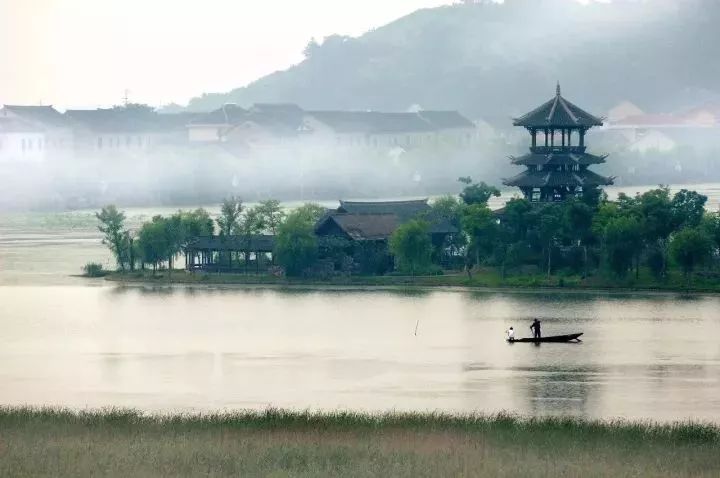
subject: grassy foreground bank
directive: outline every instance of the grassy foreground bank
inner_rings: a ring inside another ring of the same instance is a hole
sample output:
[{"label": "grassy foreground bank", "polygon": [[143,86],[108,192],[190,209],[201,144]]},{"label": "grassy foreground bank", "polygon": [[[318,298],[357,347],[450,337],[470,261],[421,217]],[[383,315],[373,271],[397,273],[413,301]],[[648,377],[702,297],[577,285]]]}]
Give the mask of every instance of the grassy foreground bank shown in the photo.
[{"label": "grassy foreground bank", "polygon": [[555,418],[526,420],[505,416],[457,416],[433,414],[397,414],[371,415],[352,413],[317,414],[274,410],[198,416],[144,416],[132,411],[74,412],[48,409],[0,408],[0,476],[43,476],[66,477],[91,476],[361,476],[437,477],[442,476],[537,476],[541,477],[612,476],[695,477],[720,475],[720,429],[711,425],[690,424],[658,425],[618,422],[593,422]]},{"label": "grassy foreground bank", "polygon": [[694,292],[703,293],[720,293],[720,279],[697,276],[690,283],[677,271],[671,271],[666,279],[660,280],[653,278],[649,271],[643,270],[638,278],[628,277],[621,279],[609,276],[599,275],[584,278],[576,276],[517,275],[504,278],[494,269],[484,269],[474,273],[471,278],[463,273],[448,273],[441,275],[411,277],[390,275],[382,276],[361,276],[335,277],[327,279],[294,278],[278,277],[266,274],[219,273],[190,273],[183,270],[176,270],[169,273],[166,269],[155,274],[149,271],[123,272],[113,272],[106,276],[107,281],[134,283],[232,285],[351,286],[392,287],[447,287],[484,288],[533,289],[541,288],[552,289],[638,291]]}]

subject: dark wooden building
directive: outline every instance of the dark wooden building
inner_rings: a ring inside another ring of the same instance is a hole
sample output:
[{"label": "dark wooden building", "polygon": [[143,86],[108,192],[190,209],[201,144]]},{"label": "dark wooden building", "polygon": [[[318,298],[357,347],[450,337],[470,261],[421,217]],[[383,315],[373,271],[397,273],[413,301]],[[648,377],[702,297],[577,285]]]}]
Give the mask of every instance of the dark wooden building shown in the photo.
[{"label": "dark wooden building", "polygon": [[603,125],[601,119],[590,114],[563,98],[558,84],[555,97],[532,111],[514,121],[514,125],[524,127],[530,132],[531,140],[530,153],[519,157],[510,157],[513,164],[525,166],[526,170],[516,176],[502,181],[505,185],[520,188],[526,199],[532,202],[545,202],[560,201],[581,195],[584,191],[601,186],[612,185],[614,178],[602,176],[589,170],[590,166],[605,162],[606,157],[586,153],[585,135],[590,128]]},{"label": "dark wooden building", "polygon": [[335,210],[330,211],[318,222],[315,233],[319,236],[340,236],[352,241],[386,241],[400,225],[412,219],[422,219],[428,222],[434,243],[441,244],[447,235],[458,233],[457,229],[447,221],[431,217],[431,209],[427,200],[393,201],[375,201],[371,202],[357,201],[340,201],[340,206]]},{"label": "dark wooden building", "polygon": [[275,237],[270,235],[253,235],[251,236],[215,236],[199,237],[192,241],[186,249],[185,260],[186,270],[190,271],[225,272],[259,270],[265,270],[272,261],[269,256],[273,251],[275,243]]},{"label": "dark wooden building", "polygon": [[319,238],[322,252],[324,243],[332,245],[324,252],[332,254],[333,245],[344,244],[344,253],[353,258],[358,274],[383,274],[393,269],[394,261],[389,251],[388,243],[390,238],[400,225],[413,219],[421,219],[428,222],[432,242],[442,261],[445,255],[444,248],[445,241],[448,236],[458,233],[458,229],[446,220],[432,217],[432,209],[425,200],[414,200],[410,201],[382,201],[365,202],[341,201],[338,209],[329,211],[317,224],[315,231]]}]

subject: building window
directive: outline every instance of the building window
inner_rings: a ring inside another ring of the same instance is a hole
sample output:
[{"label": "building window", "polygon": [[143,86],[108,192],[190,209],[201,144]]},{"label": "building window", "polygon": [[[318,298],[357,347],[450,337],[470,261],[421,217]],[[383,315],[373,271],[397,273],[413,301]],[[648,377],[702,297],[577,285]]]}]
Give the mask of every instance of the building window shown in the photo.
[{"label": "building window", "polygon": [[29,139],[28,142],[28,150],[32,151],[33,149],[33,139]]},{"label": "building window", "polygon": [[103,147],[103,139],[102,137],[98,137],[97,140],[97,149],[102,149]]},{"label": "building window", "polygon": [[130,148],[129,147],[131,146],[132,140],[131,136],[127,136],[126,139],[126,147]]},{"label": "building window", "polygon": [[23,154],[26,150],[26,139],[23,138],[21,141],[21,146]]}]

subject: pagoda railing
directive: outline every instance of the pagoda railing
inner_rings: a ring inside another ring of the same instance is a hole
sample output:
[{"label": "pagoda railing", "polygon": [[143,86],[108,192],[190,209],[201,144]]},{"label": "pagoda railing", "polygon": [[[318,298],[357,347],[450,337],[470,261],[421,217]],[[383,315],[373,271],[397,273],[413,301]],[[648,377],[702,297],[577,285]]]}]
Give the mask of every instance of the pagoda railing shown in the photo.
[{"label": "pagoda railing", "polygon": [[582,154],[586,151],[586,146],[536,146],[530,148],[531,152],[535,154],[571,153]]}]

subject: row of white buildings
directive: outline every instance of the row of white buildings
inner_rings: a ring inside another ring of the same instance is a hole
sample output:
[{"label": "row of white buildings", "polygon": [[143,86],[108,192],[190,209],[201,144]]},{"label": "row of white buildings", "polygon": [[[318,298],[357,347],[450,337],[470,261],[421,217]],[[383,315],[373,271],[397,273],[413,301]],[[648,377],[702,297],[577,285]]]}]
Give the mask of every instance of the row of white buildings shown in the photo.
[{"label": "row of white buildings", "polygon": [[161,147],[199,149],[208,146],[221,146],[240,155],[258,150],[312,146],[364,149],[409,149],[449,145],[462,146],[471,144],[477,140],[478,130],[474,123],[456,111],[423,111],[399,113],[340,111],[307,111],[294,104],[257,104],[247,109],[230,104],[209,113],[160,114],[140,104],[107,109],[58,111],[51,106],[28,106],[6,105],[0,110],[0,162],[42,161],[48,159],[86,157],[117,157],[125,155],[138,155]]}]

